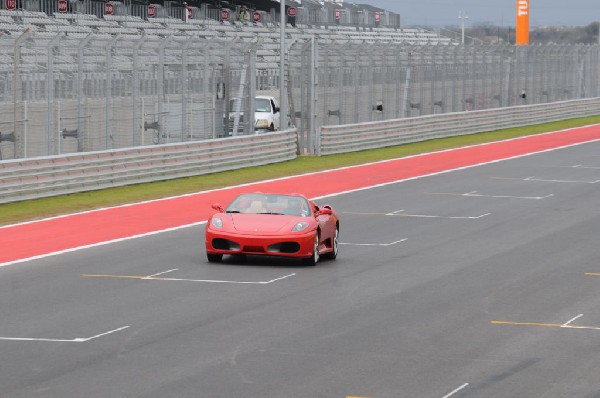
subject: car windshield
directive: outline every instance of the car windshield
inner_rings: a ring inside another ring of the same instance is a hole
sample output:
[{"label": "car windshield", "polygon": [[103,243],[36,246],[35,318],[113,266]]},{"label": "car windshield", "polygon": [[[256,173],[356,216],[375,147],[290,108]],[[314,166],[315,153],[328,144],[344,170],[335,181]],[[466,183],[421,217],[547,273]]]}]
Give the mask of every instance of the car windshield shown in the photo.
[{"label": "car windshield", "polygon": [[269,99],[267,99],[257,98],[255,102],[255,112],[271,112],[271,104]]},{"label": "car windshield", "polygon": [[289,215],[305,217],[310,215],[310,207],[308,201],[303,197],[288,195],[266,194],[242,194],[235,199],[226,209],[226,213],[266,214],[273,215]]}]

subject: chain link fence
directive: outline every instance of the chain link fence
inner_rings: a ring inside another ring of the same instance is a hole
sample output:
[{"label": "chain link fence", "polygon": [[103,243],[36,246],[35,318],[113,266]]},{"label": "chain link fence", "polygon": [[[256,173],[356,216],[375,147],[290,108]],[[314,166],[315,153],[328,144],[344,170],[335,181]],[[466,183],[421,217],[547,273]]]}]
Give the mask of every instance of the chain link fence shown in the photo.
[{"label": "chain link fence", "polygon": [[[209,139],[253,131],[253,101],[232,101],[236,98],[254,98],[256,44],[251,42],[172,38],[147,38],[143,36],[135,40],[117,35],[90,35],[80,40],[61,34],[46,38],[27,32],[18,37],[1,37],[0,43],[0,82],[0,155],[2,159],[22,158]],[[235,131],[230,128],[229,115],[234,113]]]},{"label": "chain link fence", "polygon": [[295,43],[289,54],[289,88],[293,122],[300,128],[302,145],[307,153],[315,153],[314,139],[318,126],[351,124],[453,112],[461,112],[522,105],[540,104],[573,99],[600,97],[600,79],[599,46],[578,45],[574,46],[554,45],[519,47],[508,45],[472,45],[468,46],[448,45],[407,45],[387,43],[318,42],[313,40]]},{"label": "chain link fence", "polygon": [[296,38],[290,45],[286,57],[286,74],[281,80],[277,63],[270,61],[257,64],[257,51],[271,61],[279,56],[273,43],[254,39],[229,39],[170,36],[166,37],[92,34],[79,38],[62,34],[43,35],[25,31],[21,36],[0,36],[0,159],[13,159],[211,139],[254,132],[254,100],[257,93],[278,96],[279,85],[283,80],[288,86],[286,102],[291,125],[298,127],[300,153],[314,154],[319,127],[523,105],[540,104],[573,99],[600,97],[600,46],[576,46],[552,45],[521,47],[506,45],[412,45],[382,41],[340,41],[311,38]]}]

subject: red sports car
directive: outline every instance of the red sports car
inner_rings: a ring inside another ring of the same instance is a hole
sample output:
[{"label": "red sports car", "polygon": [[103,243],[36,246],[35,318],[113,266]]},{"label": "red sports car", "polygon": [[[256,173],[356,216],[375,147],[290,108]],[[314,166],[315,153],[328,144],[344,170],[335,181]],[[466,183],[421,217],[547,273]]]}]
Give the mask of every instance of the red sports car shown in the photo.
[{"label": "red sports car", "polygon": [[205,237],[208,262],[220,262],[224,254],[245,255],[262,255],[301,258],[305,264],[315,265],[321,257],[335,259],[338,253],[339,218],[330,205],[320,207],[302,195],[294,195],[252,193],[239,195],[224,209],[219,203],[212,206],[218,212],[210,217],[207,223]]}]

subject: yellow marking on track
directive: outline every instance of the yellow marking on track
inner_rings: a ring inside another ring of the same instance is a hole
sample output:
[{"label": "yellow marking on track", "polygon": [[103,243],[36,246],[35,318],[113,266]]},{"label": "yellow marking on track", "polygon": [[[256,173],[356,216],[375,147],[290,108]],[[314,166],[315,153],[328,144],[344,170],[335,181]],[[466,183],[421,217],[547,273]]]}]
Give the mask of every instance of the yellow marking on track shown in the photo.
[{"label": "yellow marking on track", "polygon": [[428,192],[430,193],[426,193],[426,195],[441,195],[458,196],[464,196],[464,193],[459,193],[441,192]]},{"label": "yellow marking on track", "polygon": [[511,325],[519,325],[532,326],[553,327],[560,327],[563,325],[561,324],[540,323],[528,322],[519,322],[499,321],[491,321],[492,324]]},{"label": "yellow marking on track", "polygon": [[596,330],[600,330],[600,327],[587,326],[583,326],[567,324],[542,323],[530,322],[520,322],[498,321],[491,321],[492,324],[503,325],[531,326],[546,327],[554,327],[572,329],[581,329]]},{"label": "yellow marking on track", "polygon": [[83,274],[80,276],[87,277],[97,277],[112,278],[116,278],[135,279],[144,279],[148,277],[143,276],[129,276],[113,275],[93,274]]},{"label": "yellow marking on track", "polygon": [[590,276],[600,276],[600,273],[585,273],[585,275]]},{"label": "yellow marking on track", "polygon": [[[343,212],[343,214],[363,215],[389,215],[389,213],[384,213],[366,212]],[[347,397],[350,398],[362,398],[360,397]]]},{"label": "yellow marking on track", "polygon": [[97,277],[108,278],[131,279],[138,279],[151,280],[172,281],[177,281],[181,279],[173,278],[158,277],[140,276],[115,275],[93,274],[83,274],[80,276],[87,277]]}]

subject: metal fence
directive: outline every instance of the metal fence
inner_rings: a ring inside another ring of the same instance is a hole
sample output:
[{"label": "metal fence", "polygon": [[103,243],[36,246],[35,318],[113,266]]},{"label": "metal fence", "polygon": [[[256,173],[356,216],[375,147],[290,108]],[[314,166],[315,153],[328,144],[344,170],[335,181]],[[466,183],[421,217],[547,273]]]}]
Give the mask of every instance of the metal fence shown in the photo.
[{"label": "metal fence", "polygon": [[[120,35],[104,36],[91,34],[82,40],[60,34],[47,38],[26,31],[21,37],[0,37],[0,57],[8,57],[8,61],[0,64],[0,159],[21,158],[189,141],[194,141],[253,132],[253,101],[229,101],[234,98],[254,98],[256,44],[251,42],[212,40],[196,40],[192,38],[167,37],[162,39],[140,37],[135,40]],[[232,133],[228,128],[229,111],[236,111],[236,129]],[[233,110],[230,103],[244,104]]]},{"label": "metal fence", "polygon": [[[278,56],[273,44],[254,39],[230,39],[171,36],[166,37],[92,33],[81,39],[63,34],[43,35],[36,32],[25,32],[21,36],[0,36],[0,160],[53,155],[209,139],[254,132],[254,93],[277,93],[281,81],[277,65],[257,67],[257,52],[266,53],[270,60]],[[522,47],[503,45],[425,45],[395,44],[386,40],[383,31],[371,41],[356,40],[334,41],[323,38],[295,38],[287,54],[284,80],[288,86],[286,102],[291,124],[298,128],[301,153],[316,153],[315,139],[319,126],[350,124],[445,113],[547,103],[600,96],[600,77],[599,46],[573,46],[553,45]],[[229,117],[235,115],[230,129]],[[242,97],[247,101],[230,101]]]},{"label": "metal fence", "polygon": [[306,41],[295,43],[289,54],[289,85],[291,118],[301,132],[301,140],[308,153],[315,153],[314,137],[318,126],[341,125],[444,113],[480,110],[522,105],[540,104],[573,99],[600,97],[600,79],[599,46],[578,45],[574,46],[554,45],[519,47],[504,45],[437,46],[405,45],[382,42],[367,43]]}]

